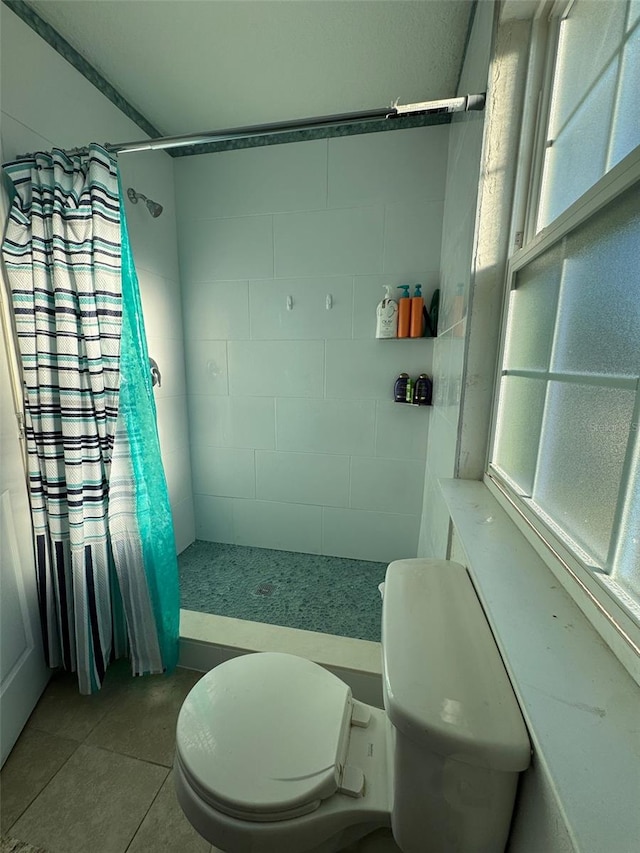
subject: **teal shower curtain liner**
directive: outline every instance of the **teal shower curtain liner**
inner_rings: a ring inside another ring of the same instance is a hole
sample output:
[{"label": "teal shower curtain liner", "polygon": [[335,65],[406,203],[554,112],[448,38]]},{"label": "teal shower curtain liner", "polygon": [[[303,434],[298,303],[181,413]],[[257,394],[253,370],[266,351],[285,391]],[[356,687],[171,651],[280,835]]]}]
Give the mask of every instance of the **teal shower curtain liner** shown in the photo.
[{"label": "teal shower curtain liner", "polygon": [[123,419],[127,431],[136,492],[136,513],[143,554],[143,563],[157,626],[160,651],[165,670],[173,670],[177,662],[179,630],[179,589],[175,542],[167,484],[161,458],[155,405],[139,286],[129,239],[121,183],[119,179],[121,214],[122,308],[121,371],[119,413]]}]

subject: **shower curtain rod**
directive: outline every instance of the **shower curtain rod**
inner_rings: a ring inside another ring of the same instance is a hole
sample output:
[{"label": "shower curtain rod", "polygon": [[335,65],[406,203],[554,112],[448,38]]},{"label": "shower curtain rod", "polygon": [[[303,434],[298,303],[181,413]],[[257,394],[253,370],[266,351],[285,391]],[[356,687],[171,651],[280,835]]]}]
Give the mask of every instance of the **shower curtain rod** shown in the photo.
[{"label": "shower curtain rod", "polygon": [[[485,93],[447,99],[392,106],[381,109],[294,120],[276,123],[240,127],[222,130],[157,138],[126,143],[105,144],[104,148],[113,153],[130,153],[154,150],[165,150],[201,144],[275,134],[292,131],[335,126],[343,124],[368,121],[379,119],[391,119],[414,115],[451,113],[485,109]],[[86,148],[71,149],[68,153],[77,154],[86,152]]]}]

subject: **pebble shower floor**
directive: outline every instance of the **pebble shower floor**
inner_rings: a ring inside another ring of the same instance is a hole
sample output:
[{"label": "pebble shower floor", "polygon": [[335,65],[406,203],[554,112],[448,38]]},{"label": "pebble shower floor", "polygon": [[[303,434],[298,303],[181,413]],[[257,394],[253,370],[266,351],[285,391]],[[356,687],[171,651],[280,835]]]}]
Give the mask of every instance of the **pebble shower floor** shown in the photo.
[{"label": "pebble shower floor", "polygon": [[181,608],[253,621],[373,641],[380,641],[381,599],[377,586],[384,580],[387,564],[343,558],[299,553],[200,541],[196,541],[179,556]]}]

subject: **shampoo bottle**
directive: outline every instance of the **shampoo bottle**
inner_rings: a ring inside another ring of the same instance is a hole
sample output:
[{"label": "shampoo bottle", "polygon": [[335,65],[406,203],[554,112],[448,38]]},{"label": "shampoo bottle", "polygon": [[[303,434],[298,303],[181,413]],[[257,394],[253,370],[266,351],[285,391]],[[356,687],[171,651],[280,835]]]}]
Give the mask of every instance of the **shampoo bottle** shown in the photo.
[{"label": "shampoo bottle", "polygon": [[377,305],[376,319],[376,338],[382,339],[389,338],[396,338],[397,334],[398,318],[398,304],[390,296],[390,286],[384,285],[385,295],[381,302]]},{"label": "shampoo bottle", "polygon": [[410,338],[415,338],[422,337],[423,331],[424,300],[422,296],[421,288],[421,284],[416,284],[414,297],[411,300]]},{"label": "shampoo bottle", "polygon": [[397,288],[402,290],[403,294],[399,300],[398,305],[398,325],[397,338],[405,338],[409,337],[411,313],[410,285],[402,285]]}]

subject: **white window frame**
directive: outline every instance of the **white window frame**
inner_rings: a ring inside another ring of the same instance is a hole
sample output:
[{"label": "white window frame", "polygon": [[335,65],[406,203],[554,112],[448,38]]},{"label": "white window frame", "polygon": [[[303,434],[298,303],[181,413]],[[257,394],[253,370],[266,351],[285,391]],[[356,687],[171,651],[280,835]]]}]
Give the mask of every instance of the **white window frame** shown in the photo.
[{"label": "white window frame", "polygon": [[500,344],[484,482],[538,553],[627,669],[637,677],[640,648],[640,609],[630,598],[623,606],[624,591],[611,591],[609,576],[595,573],[578,560],[561,539],[518,495],[501,473],[491,464],[496,440],[498,401],[505,351],[506,324],[510,293],[514,286],[516,273],[590,218],[598,211],[640,180],[640,146],[614,167],[572,205],[540,232],[534,232],[537,218],[560,22],[567,10],[567,1],[541,4],[534,26],[528,73],[516,185],[514,194],[510,245],[516,247],[508,260],[500,335]]}]

